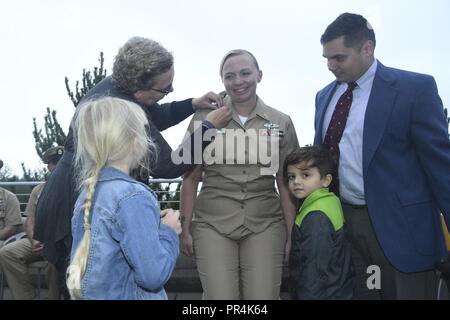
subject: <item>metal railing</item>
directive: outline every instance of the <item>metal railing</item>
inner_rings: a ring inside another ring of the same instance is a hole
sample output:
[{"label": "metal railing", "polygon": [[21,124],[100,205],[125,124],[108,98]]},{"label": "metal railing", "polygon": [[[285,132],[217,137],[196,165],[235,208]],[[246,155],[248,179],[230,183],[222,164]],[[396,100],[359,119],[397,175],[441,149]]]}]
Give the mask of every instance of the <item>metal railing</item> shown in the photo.
[{"label": "metal railing", "polygon": [[[175,195],[179,194],[179,188],[171,188],[172,184],[177,184],[176,186],[182,182],[181,177],[176,179],[150,179],[149,182],[151,184],[157,184],[165,189],[161,190],[157,190],[155,187],[154,190],[158,197],[161,208],[170,207],[179,208],[179,195],[178,197]],[[14,193],[18,197],[20,205],[21,211],[23,213],[28,202],[32,189],[37,185],[44,182],[42,181],[21,181],[19,182],[0,182],[0,186]]]}]

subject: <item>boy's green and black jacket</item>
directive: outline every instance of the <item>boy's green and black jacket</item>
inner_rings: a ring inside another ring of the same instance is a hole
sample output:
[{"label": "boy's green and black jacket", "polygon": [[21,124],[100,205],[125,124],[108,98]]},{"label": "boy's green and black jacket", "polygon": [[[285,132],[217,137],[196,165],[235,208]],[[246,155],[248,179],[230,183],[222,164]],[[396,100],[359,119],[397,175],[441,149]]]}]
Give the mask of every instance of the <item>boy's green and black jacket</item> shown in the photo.
[{"label": "boy's green and black jacket", "polygon": [[292,246],[289,265],[290,271],[290,294],[292,299],[351,299],[353,295],[353,271],[351,263],[351,249],[350,244],[346,238],[344,220],[341,204],[338,198],[326,188],[320,188],[312,193],[305,199],[298,212],[292,232]]}]

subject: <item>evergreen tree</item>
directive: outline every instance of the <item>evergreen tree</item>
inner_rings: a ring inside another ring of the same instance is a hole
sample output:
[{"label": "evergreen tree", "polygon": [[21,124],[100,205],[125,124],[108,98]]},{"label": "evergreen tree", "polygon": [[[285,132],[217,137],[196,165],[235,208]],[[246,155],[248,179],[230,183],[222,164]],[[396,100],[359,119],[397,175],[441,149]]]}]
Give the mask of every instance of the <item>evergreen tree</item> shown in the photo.
[{"label": "evergreen tree", "polygon": [[181,183],[176,183],[177,185],[176,189],[172,192],[170,189],[172,183],[163,184],[159,183],[151,183],[150,188],[156,193],[158,201],[159,201],[161,210],[168,208],[171,208],[175,210],[179,210],[180,193]]},{"label": "evergreen tree", "polygon": [[26,181],[41,181],[46,180],[47,176],[48,178],[49,173],[46,169],[42,169],[31,171],[30,169],[26,169],[26,168],[23,162],[21,164],[23,172],[23,176],[21,180]]},{"label": "evergreen tree", "polygon": [[88,91],[92,88],[98,83],[106,77],[107,73],[103,66],[104,62],[103,52],[100,52],[100,57],[99,61],[100,63],[100,67],[95,67],[92,73],[83,69],[82,80],[83,87],[79,90],[79,81],[76,81],[75,88],[75,93],[70,89],[69,85],[69,81],[67,77],[65,77],[65,83],[67,92],[75,108],[76,107]]},{"label": "evergreen tree", "polygon": [[171,192],[170,199],[172,201],[170,206],[171,208],[179,210],[180,197],[181,187],[181,182],[179,183],[177,183],[177,187],[176,187],[175,191]]},{"label": "evergreen tree", "polygon": [[1,168],[0,169],[0,181],[3,182],[13,182],[19,180],[19,178],[17,175],[13,175],[10,167],[6,165],[5,165]]},{"label": "evergreen tree", "polygon": [[48,149],[53,146],[60,145],[64,145],[66,135],[60,125],[56,117],[56,110],[50,111],[50,108],[47,108],[47,113],[44,117],[44,123],[45,135],[43,134],[42,129],[37,128],[36,118],[33,118],[33,122],[34,128],[33,134],[35,141],[35,145],[36,151],[41,159],[44,152]]},{"label": "evergreen tree", "polygon": [[[56,118],[56,110],[51,110],[47,107],[47,113],[44,117],[44,130],[37,127],[36,118],[33,118],[33,125],[34,127],[33,134],[35,141],[35,148],[37,153],[41,159],[44,152],[52,146],[63,145],[67,136]],[[69,79],[65,76],[65,84],[68,95],[75,107],[76,107],[81,100],[88,91],[107,76],[107,72],[103,65],[104,61],[103,52],[100,52],[99,67],[94,67],[93,72],[83,69],[82,78],[82,87],[79,89],[79,81],[76,81],[75,88],[75,94],[71,89],[69,85]],[[26,168],[22,162],[23,176],[23,180],[27,181],[42,180],[46,174],[46,170],[33,172]]]},{"label": "evergreen tree", "polygon": [[[44,126],[44,134],[42,129],[38,129],[36,122],[36,118],[33,118],[34,129],[33,134],[35,141],[35,148],[40,158],[42,158],[42,154],[50,147],[58,145],[64,145],[64,143],[66,136],[57,119],[55,110],[50,111],[50,108],[47,108],[47,115],[43,117],[45,121]],[[103,52],[100,52],[100,56],[99,60],[100,66],[94,68],[93,72],[83,69],[82,76],[82,87],[79,89],[79,81],[76,81],[75,88],[75,94],[71,89],[69,85],[69,79],[65,76],[65,84],[67,93],[75,108],[87,92],[103,79],[107,76],[107,72],[103,65],[104,61]]]}]

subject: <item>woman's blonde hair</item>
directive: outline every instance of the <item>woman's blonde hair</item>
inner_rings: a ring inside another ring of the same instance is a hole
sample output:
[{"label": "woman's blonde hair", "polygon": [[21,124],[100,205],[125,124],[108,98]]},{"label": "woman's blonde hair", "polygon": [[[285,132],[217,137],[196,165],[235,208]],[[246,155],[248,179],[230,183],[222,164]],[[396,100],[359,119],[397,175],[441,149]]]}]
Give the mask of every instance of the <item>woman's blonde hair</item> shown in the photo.
[{"label": "woman's blonde hair", "polygon": [[225,54],[225,55],[222,59],[221,63],[220,64],[220,75],[222,78],[223,74],[223,68],[226,61],[230,58],[234,56],[246,54],[250,56],[255,65],[256,68],[259,72],[259,65],[255,56],[250,52],[246,50],[242,49],[234,49]]},{"label": "woman's blonde hair", "polygon": [[82,297],[81,279],[86,271],[90,246],[90,235],[91,219],[90,214],[96,185],[102,168],[118,162],[124,162],[129,165],[130,169],[142,166],[148,169],[150,162],[155,164],[156,148],[152,140],[148,137],[146,128],[148,121],[144,112],[140,106],[132,102],[123,99],[107,97],[87,102],[79,107],[78,113],[75,119],[75,143],[76,147],[75,164],[75,171],[77,175],[77,188],[86,188],[86,197],[83,204],[84,214],[84,225],[85,233],[75,253],[67,271],[67,286],[72,297]]}]

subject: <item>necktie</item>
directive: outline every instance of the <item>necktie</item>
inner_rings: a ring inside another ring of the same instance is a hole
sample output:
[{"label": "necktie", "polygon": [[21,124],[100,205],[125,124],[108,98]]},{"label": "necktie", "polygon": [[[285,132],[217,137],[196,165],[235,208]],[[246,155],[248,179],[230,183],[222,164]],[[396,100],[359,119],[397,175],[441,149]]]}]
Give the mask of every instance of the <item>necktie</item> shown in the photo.
[{"label": "necktie", "polygon": [[329,148],[333,152],[339,154],[339,143],[341,139],[346,125],[347,119],[352,102],[353,98],[353,91],[357,84],[356,82],[348,83],[347,89],[341,96],[338,101],[334,111],[331,118],[325,137],[323,144]]},{"label": "necktie", "polygon": [[330,191],[334,192],[339,197],[339,176],[338,171],[339,153],[339,143],[342,137],[346,124],[350,108],[352,103],[353,97],[353,91],[357,84],[356,82],[349,83],[346,91],[342,94],[337,103],[329,124],[325,137],[323,144],[331,150],[332,155],[336,157],[337,166],[336,169],[336,173],[333,177],[332,183],[329,187]]}]

